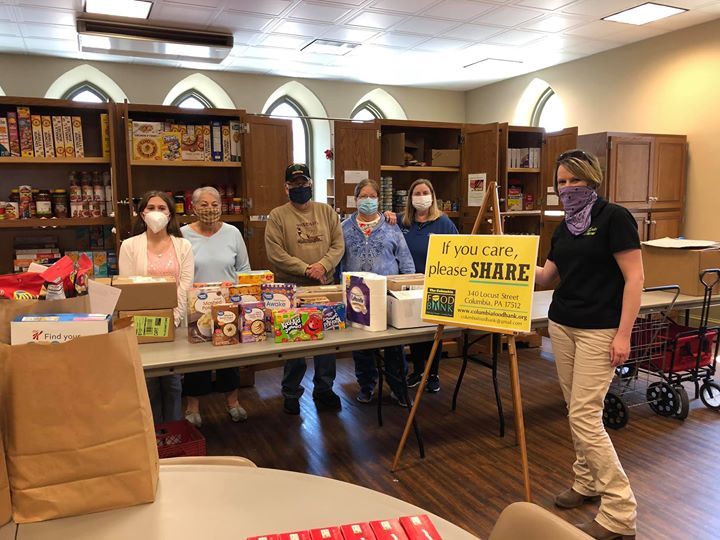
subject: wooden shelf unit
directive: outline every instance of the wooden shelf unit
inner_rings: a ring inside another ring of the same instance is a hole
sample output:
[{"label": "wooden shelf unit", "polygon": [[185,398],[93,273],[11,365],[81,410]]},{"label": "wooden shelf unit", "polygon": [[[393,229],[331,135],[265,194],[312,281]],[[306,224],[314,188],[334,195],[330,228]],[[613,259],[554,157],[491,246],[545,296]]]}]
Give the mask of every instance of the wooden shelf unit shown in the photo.
[{"label": "wooden shelf unit", "polygon": [[50,165],[73,164],[81,165],[85,164],[89,165],[98,164],[110,165],[110,158],[96,157],[74,158],[44,158],[36,157],[32,158],[12,157],[0,157],[0,165],[4,164],[21,165]]},{"label": "wooden shelf unit", "polygon": [[114,225],[115,221],[114,217],[99,217],[97,218],[35,218],[4,220],[0,220],[0,229],[13,229],[52,228],[85,227]]},{"label": "wooden shelf unit", "polygon": [[242,167],[241,162],[230,162],[208,161],[144,161],[134,160],[129,164],[134,167],[184,167],[207,168],[238,168]]},{"label": "wooden shelf unit", "polygon": [[456,173],[460,171],[460,167],[451,167],[429,166],[405,166],[385,165],[381,165],[380,170],[386,172],[390,172],[394,171],[399,172],[454,172]]}]

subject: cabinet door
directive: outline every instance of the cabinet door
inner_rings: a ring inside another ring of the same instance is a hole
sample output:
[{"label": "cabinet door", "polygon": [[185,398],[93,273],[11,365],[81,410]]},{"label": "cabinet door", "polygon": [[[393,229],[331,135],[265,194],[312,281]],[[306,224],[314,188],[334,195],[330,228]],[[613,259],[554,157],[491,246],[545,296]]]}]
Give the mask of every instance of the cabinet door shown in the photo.
[{"label": "cabinet door", "polygon": [[114,109],[114,114],[110,114],[109,120],[112,126],[111,132],[114,136],[115,146],[111,147],[112,161],[112,185],[115,208],[116,236],[118,243],[132,235],[133,213],[132,197],[141,195],[133,195],[132,186],[132,179],[130,162],[131,148],[131,137],[129,133],[129,120],[128,103],[124,102],[110,106]]},{"label": "cabinet door", "polygon": [[629,209],[648,209],[650,192],[651,178],[653,167],[653,137],[611,136],[609,141],[610,149],[609,172],[608,176],[610,200]]},{"label": "cabinet door", "polygon": [[687,143],[684,136],[673,137],[669,136],[656,136],[654,142],[654,167],[651,187],[652,209],[682,208],[685,188]]},{"label": "cabinet door", "polygon": [[[572,127],[554,133],[546,134],[543,144],[542,169],[542,193],[539,202],[543,210],[563,210],[554,191],[555,164],[558,156],[565,151],[577,148],[578,128]],[[548,201],[548,195],[552,196]]]},{"label": "cabinet door", "polygon": [[249,133],[244,134],[242,154],[243,193],[247,204],[245,227],[246,242],[252,269],[269,268],[265,252],[264,235],[265,225],[264,221],[272,209],[286,203],[288,199],[285,192],[284,177],[285,170],[292,161],[292,125],[290,120],[262,117],[249,115],[244,118],[249,127]]},{"label": "cabinet door", "polygon": [[652,212],[649,217],[649,227],[647,240],[651,240],[660,238],[669,237],[675,238],[681,235],[682,229],[682,212],[678,211],[668,211],[666,212]]},{"label": "cabinet door", "polygon": [[563,216],[542,216],[541,233],[538,251],[538,260],[540,265],[544,265],[547,259],[547,255],[549,254],[550,247],[553,234],[558,225],[564,220]]},{"label": "cabinet door", "polygon": [[489,182],[499,182],[499,160],[499,123],[482,125],[467,124],[462,129],[461,159],[460,196],[461,203],[460,208],[460,215],[463,222],[477,217],[480,206],[468,206],[468,200],[469,187],[468,174],[486,173],[486,195]]},{"label": "cabinet door", "polygon": [[648,232],[650,225],[649,214],[646,212],[635,212],[631,214],[637,223],[639,238],[641,242],[651,239],[648,236]]},{"label": "cabinet door", "polygon": [[352,213],[355,209],[347,206],[347,197],[354,195],[355,184],[349,184],[344,182],[344,173],[348,170],[367,171],[368,177],[379,182],[381,174],[380,165],[380,149],[379,126],[378,122],[370,122],[364,123],[344,121],[335,121],[334,126],[334,165],[335,187],[335,207],[345,213]]}]

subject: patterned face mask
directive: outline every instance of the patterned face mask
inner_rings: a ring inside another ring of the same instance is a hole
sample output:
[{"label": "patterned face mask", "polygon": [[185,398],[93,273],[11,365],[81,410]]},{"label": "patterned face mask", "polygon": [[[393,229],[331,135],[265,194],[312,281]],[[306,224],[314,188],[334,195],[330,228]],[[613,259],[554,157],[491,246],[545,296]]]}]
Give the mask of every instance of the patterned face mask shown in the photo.
[{"label": "patterned face mask", "polygon": [[576,236],[582,234],[589,228],[591,220],[591,210],[598,196],[594,189],[586,186],[573,186],[560,189],[559,196],[565,212],[565,222],[569,231]]},{"label": "patterned face mask", "polygon": [[195,208],[195,213],[201,223],[208,225],[214,224],[220,220],[221,213],[221,209],[218,207],[206,207],[202,208]]}]

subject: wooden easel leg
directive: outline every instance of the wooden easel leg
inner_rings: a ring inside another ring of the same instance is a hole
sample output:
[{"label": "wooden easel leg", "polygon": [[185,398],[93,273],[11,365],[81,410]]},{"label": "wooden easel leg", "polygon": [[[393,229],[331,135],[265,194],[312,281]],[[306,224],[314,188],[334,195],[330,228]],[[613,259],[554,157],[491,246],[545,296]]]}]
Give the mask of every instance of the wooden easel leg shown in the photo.
[{"label": "wooden easel leg", "polygon": [[518,361],[515,337],[516,336],[512,335],[508,337],[508,350],[509,354],[511,383],[516,435],[517,442],[520,448],[522,469],[523,473],[525,497],[525,501],[531,502],[531,495],[529,469],[526,445],[521,393],[520,387]]},{"label": "wooden easel leg", "polygon": [[391,471],[395,471],[405,445],[422,397],[433,361],[438,348],[441,342],[444,329],[444,325],[438,325],[429,357],[426,362],[422,378],[419,384],[414,403],[410,412],[399,444],[392,464]]}]

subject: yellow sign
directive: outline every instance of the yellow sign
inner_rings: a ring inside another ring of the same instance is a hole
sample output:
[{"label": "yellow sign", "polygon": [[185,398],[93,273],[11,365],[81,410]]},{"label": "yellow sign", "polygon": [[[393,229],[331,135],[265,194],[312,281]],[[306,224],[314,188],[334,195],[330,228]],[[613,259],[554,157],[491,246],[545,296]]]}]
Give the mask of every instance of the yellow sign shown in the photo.
[{"label": "yellow sign", "polygon": [[526,332],[530,331],[538,242],[538,236],[486,235],[430,235],[426,264],[422,320],[447,325],[506,332]]}]

